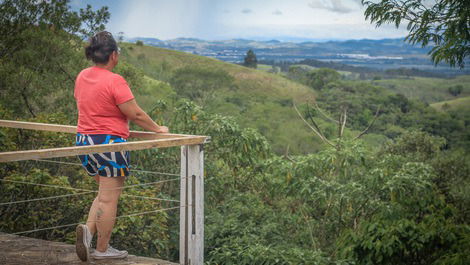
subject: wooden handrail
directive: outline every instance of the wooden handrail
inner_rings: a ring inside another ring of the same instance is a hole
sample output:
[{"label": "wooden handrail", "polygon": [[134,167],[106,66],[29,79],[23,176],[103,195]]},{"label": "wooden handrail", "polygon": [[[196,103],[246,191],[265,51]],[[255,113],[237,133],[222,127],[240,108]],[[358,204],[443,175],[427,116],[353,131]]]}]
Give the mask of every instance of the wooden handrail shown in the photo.
[{"label": "wooden handrail", "polygon": [[[114,152],[129,150],[140,150],[152,148],[160,148],[178,146],[203,144],[210,138],[207,136],[187,135],[183,134],[158,133],[139,131],[132,131],[130,136],[134,138],[147,139],[144,140],[120,143],[86,146],[77,146],[34,150],[20,151],[0,152],[0,162],[8,162],[25,160],[51,158],[71,156],[81,155],[93,153]],[[52,124],[18,121],[0,120],[0,127],[47,131],[54,132],[71,133],[76,134],[76,126]]]},{"label": "wooden handrail", "polygon": [[152,148],[159,148],[177,146],[201,144],[205,141],[206,136],[194,136],[192,137],[186,137],[172,138],[148,140],[130,142],[107,144],[84,146],[78,146],[57,148],[33,150],[5,152],[0,152],[0,162],[8,162],[26,160],[51,158],[73,156],[93,153],[116,152],[127,150],[140,150]]},{"label": "wooden handrail", "polygon": [[[77,134],[77,126],[68,125],[50,124],[44,123],[30,122],[20,121],[4,120],[0,120],[0,127],[4,127],[22,129],[36,130],[45,131],[66,133]],[[193,135],[180,134],[164,133],[158,133],[142,131],[130,131],[130,138],[134,138],[145,139],[149,140],[152,139],[161,139],[179,137],[189,137]]]}]

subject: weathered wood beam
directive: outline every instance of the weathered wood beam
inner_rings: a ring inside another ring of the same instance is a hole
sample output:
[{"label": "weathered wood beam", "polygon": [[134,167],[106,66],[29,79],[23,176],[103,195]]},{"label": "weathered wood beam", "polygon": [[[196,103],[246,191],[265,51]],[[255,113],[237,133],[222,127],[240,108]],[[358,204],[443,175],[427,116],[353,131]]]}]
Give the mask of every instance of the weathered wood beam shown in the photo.
[{"label": "weathered wood beam", "polygon": [[0,127],[16,128],[21,129],[38,130],[45,131],[58,132],[67,133],[71,133],[75,134],[76,132],[76,126],[65,125],[51,124],[42,123],[30,122],[18,121],[4,120],[0,120]]},{"label": "weathered wood beam", "polygon": [[181,167],[180,190],[180,264],[185,265],[195,265],[204,264],[204,153],[202,145],[181,146]]},{"label": "weathered wood beam", "polygon": [[73,156],[93,153],[114,152],[129,150],[139,150],[153,148],[162,148],[167,147],[188,145],[203,144],[207,137],[205,136],[185,136],[181,137],[138,141],[131,142],[107,144],[84,146],[79,146],[45,149],[21,151],[5,152],[0,152],[0,162],[8,162],[26,160],[51,158]]},{"label": "weathered wood beam", "polygon": [[[0,120],[0,127],[16,128],[20,129],[24,129],[45,131],[67,133],[76,134],[77,126],[41,123],[20,121]],[[149,140],[154,139],[162,139],[178,137],[190,137],[191,135],[182,134],[162,133],[157,133],[141,131],[130,131],[130,138],[136,138]]]}]

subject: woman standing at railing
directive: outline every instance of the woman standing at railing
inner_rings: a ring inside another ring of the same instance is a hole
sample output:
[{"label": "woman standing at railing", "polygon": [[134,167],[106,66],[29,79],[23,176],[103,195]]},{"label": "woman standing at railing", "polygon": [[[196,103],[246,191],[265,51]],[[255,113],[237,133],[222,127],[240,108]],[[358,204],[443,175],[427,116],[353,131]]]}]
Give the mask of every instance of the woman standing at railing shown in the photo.
[{"label": "woman standing at railing", "polygon": [[[81,71],[77,77],[75,83],[74,96],[76,100],[78,111],[78,120],[76,145],[110,144],[120,142],[125,142],[129,135],[129,128],[128,121],[132,121],[145,130],[160,133],[168,133],[168,128],[157,124],[139,107],[127,83],[123,77],[111,71],[118,63],[120,50],[111,33],[104,31],[96,34],[92,37],[85,51],[87,59],[91,59],[95,65]],[[99,185],[99,191],[90,208],[86,225],[78,225],[76,229],[76,251],[79,258],[85,262],[90,256],[91,243],[94,234],[97,233],[97,240],[96,249],[91,255],[94,259],[123,258],[127,257],[127,250],[120,251],[111,247],[109,243],[116,216],[118,202],[125,179],[129,174],[129,151],[91,154],[79,156],[83,166],[89,175],[93,176]]]}]

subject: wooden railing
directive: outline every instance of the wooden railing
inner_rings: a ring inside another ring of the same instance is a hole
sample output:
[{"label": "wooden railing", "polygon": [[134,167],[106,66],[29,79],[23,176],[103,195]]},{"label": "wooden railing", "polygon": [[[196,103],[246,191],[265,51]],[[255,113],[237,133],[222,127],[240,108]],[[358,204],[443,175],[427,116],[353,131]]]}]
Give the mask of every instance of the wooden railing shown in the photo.
[{"label": "wooden railing", "polygon": [[[118,143],[87,146],[75,146],[33,150],[0,152],[0,162],[7,162],[73,156],[94,153],[140,150],[154,148],[159,148],[181,146],[180,179],[180,250],[180,264],[189,265],[203,264],[204,243],[204,153],[203,146],[210,138],[206,136],[164,133],[157,133],[137,131],[131,131],[130,138],[144,139],[122,143]],[[40,123],[5,120],[0,120],[0,127],[35,130],[76,134],[76,126]]]}]

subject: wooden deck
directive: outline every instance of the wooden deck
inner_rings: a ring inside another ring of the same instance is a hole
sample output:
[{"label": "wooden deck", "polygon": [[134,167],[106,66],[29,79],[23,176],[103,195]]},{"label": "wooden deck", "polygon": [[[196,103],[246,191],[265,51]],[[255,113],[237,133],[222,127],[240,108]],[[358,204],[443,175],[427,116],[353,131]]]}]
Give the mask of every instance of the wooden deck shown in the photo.
[{"label": "wooden deck", "polygon": [[178,264],[162,260],[129,255],[126,259],[118,260],[91,260],[87,262],[83,262],[79,260],[75,253],[75,246],[66,243],[54,242],[3,233],[0,233],[0,265],[7,265],[73,265],[96,264],[125,265],[176,265]]}]

